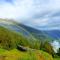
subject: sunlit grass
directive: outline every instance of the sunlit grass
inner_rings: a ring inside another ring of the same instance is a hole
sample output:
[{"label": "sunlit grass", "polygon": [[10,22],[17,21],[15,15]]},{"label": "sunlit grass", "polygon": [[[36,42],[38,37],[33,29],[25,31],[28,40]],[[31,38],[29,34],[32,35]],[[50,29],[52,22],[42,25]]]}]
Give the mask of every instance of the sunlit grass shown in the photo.
[{"label": "sunlit grass", "polygon": [[42,51],[29,49],[27,52],[23,52],[16,49],[11,50],[9,51],[2,49],[0,49],[0,60],[53,60],[52,56],[49,55],[49,54]]},{"label": "sunlit grass", "polygon": [[54,60],[60,60],[60,58],[54,58]]}]

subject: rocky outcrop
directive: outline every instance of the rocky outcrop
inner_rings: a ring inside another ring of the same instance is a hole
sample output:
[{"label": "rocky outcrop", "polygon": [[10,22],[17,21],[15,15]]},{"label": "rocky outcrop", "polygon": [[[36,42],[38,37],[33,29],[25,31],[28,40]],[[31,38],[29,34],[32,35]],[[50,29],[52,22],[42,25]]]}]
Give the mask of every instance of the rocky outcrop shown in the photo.
[{"label": "rocky outcrop", "polygon": [[23,51],[27,51],[27,48],[20,45],[18,45],[17,48],[18,50]]}]

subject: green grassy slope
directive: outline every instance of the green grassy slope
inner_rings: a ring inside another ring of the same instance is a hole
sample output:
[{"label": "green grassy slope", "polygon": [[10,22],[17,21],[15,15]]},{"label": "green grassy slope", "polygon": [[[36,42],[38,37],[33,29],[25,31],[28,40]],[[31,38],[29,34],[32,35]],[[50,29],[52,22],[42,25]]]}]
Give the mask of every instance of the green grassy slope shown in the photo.
[{"label": "green grassy slope", "polygon": [[54,60],[60,60],[60,58],[54,58]]},{"label": "green grassy slope", "polygon": [[[11,31],[1,26],[0,27],[0,60],[53,60],[52,56],[45,52],[39,50],[35,50],[40,48],[40,42],[37,40],[29,41],[31,40],[29,40],[25,37],[24,36],[13,31]],[[21,45],[27,47],[28,49],[28,51],[24,52],[20,51],[16,49],[17,45]],[[31,49],[30,50],[30,48],[31,48]],[[35,49],[32,49],[33,48]]]},{"label": "green grassy slope", "polygon": [[[40,48],[40,42],[37,40],[30,40],[22,35],[23,34],[19,34],[13,31],[11,31],[1,26],[0,27],[0,48],[2,48],[9,49],[16,48],[17,45],[27,46],[32,48],[36,48],[36,49]],[[7,47],[8,48],[6,48],[6,47]]]},{"label": "green grassy slope", "polygon": [[47,53],[43,52],[44,51],[33,50],[29,49],[27,52],[23,52],[16,49],[14,49],[9,51],[1,49],[0,50],[0,60],[53,60],[52,56]]}]

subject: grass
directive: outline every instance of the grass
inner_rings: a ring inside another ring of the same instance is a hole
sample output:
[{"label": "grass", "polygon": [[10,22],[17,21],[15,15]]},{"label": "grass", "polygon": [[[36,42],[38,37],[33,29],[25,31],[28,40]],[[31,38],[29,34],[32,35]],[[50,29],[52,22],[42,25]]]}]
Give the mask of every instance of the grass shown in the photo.
[{"label": "grass", "polygon": [[54,58],[54,60],[60,60],[60,58]]},{"label": "grass", "polygon": [[52,56],[45,52],[38,50],[34,50],[30,49],[26,52],[18,51],[20,50],[15,49],[8,51],[9,50],[0,49],[0,60],[53,60]]}]

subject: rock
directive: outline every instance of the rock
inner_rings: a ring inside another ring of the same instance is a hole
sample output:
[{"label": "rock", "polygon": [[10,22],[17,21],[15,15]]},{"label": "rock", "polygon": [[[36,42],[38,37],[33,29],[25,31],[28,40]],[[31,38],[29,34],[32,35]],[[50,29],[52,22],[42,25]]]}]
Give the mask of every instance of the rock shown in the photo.
[{"label": "rock", "polygon": [[20,45],[18,45],[17,48],[18,50],[23,51],[27,51],[27,48]]}]

